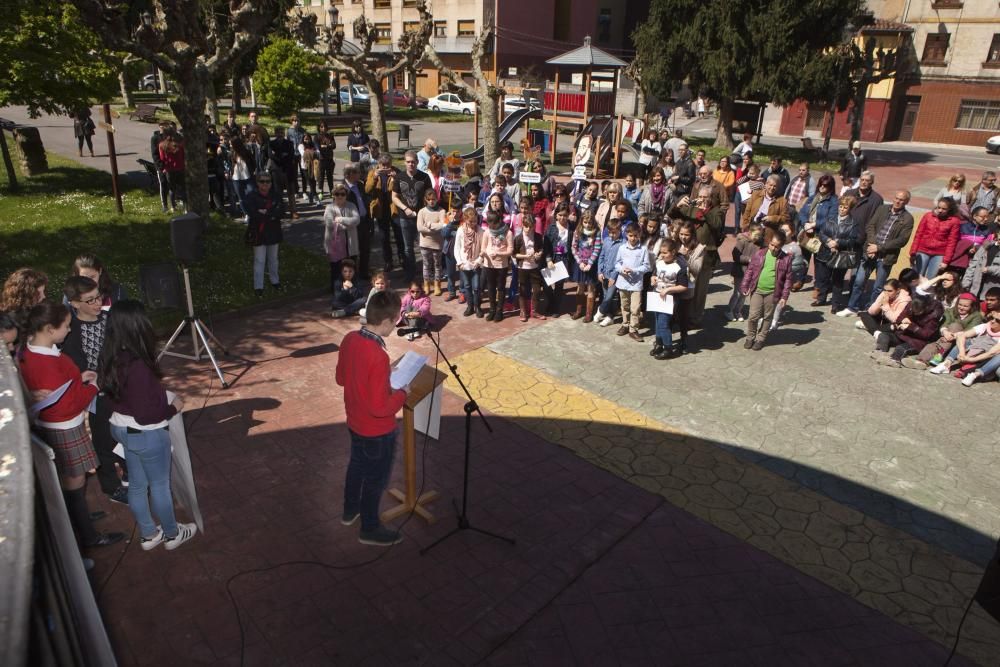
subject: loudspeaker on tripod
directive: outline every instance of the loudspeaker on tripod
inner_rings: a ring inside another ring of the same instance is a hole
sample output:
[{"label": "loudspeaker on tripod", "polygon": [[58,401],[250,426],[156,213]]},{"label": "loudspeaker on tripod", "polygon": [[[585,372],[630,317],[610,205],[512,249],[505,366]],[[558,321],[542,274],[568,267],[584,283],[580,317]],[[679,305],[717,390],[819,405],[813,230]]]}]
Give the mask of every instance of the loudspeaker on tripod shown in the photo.
[{"label": "loudspeaker on tripod", "polygon": [[139,265],[139,287],[144,302],[150,310],[156,310],[168,308],[183,308],[184,300],[176,265],[172,262],[162,262],[162,263]]},{"label": "loudspeaker on tripod", "polygon": [[183,215],[175,217],[170,220],[170,237],[174,255],[177,260],[182,263],[190,263],[200,261],[204,256],[203,234],[205,230],[205,223],[203,218],[195,213],[188,213]]}]

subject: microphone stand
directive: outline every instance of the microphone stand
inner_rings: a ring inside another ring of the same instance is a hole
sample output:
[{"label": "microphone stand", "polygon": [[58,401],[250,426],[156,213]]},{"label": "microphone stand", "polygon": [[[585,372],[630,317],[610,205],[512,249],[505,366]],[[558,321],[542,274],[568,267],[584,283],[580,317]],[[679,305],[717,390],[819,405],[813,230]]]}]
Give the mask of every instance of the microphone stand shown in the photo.
[{"label": "microphone stand", "polygon": [[453,497],[452,502],[457,514],[457,527],[418,552],[423,555],[458,532],[470,530],[508,543],[512,545],[517,544],[514,539],[475,527],[470,522],[467,514],[468,500],[469,466],[472,420],[472,413],[477,413],[488,431],[492,433],[492,429],[458,373],[457,366],[451,363],[440,346],[440,332],[436,341],[431,331],[427,331],[427,335],[461,388],[468,400],[464,405],[465,419],[463,487],[461,509]]}]

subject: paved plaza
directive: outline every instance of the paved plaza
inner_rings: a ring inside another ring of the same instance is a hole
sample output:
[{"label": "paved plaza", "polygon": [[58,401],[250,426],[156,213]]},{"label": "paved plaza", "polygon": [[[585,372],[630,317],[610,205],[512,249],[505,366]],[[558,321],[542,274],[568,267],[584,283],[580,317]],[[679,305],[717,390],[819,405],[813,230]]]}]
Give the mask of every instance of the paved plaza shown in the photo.
[{"label": "paved plaza", "polygon": [[[471,516],[475,525],[516,538],[516,547],[472,533],[459,534],[423,557],[418,551],[454,527],[451,499],[461,493],[464,398],[451,377],[445,383],[441,437],[418,447],[419,484],[440,492],[431,526],[417,516],[402,524],[407,541],[386,552],[365,547],[338,521],[349,447],[341,391],[332,380],[340,340],[358,322],[330,319],[325,298],[300,298],[216,319],[211,326],[232,348],[223,365],[234,384],[222,390],[206,364],[170,361],[166,383],[181,394],[206,531],[178,552],[113,549],[99,554],[93,577],[112,642],[122,665],[880,665],[942,665],[1000,530],[999,444],[986,424],[997,414],[1000,383],[963,386],[951,378],[875,365],[868,357],[873,342],[848,320],[808,306],[809,292],[794,293],[784,323],[760,353],[742,348],[743,324],[723,321],[732,281],[721,269],[712,282],[704,329],[691,333],[691,355],[663,362],[652,361],[648,348],[598,326],[568,319],[495,324],[461,316],[462,305],[435,300],[444,348],[491,422],[492,434],[475,422],[471,475]],[[976,162],[909,163],[885,153],[873,166],[881,194],[911,186],[915,211],[930,206],[930,198],[956,168],[975,178]],[[956,665],[1000,665],[1000,626],[974,605],[963,629]],[[320,252],[320,208],[286,224],[286,240]],[[119,119],[120,150],[144,157],[150,128]],[[109,511],[108,525],[132,525],[127,507],[105,503],[92,483],[93,505]],[[429,341],[390,339],[390,356],[414,349],[435,358]],[[65,131],[59,119],[41,122],[45,142]],[[398,461],[393,486],[403,483]]]}]

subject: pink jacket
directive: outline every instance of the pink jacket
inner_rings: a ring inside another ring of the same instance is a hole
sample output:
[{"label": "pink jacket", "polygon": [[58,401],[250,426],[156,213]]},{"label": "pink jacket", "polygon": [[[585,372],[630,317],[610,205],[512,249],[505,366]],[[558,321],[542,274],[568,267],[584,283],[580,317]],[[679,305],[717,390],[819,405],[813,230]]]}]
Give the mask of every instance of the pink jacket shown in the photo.
[{"label": "pink jacket", "polygon": [[900,290],[895,300],[890,303],[887,299],[884,292],[880,293],[868,311],[871,316],[875,317],[881,314],[890,322],[895,322],[899,317],[911,300],[910,294],[904,290]]},{"label": "pink jacket", "polygon": [[502,269],[506,269],[509,264],[510,258],[513,253],[513,235],[509,228],[508,228],[503,236],[499,237],[494,236],[490,230],[486,230],[482,236],[481,252],[485,257],[482,264],[487,268]]},{"label": "pink jacket", "polygon": [[417,311],[420,318],[424,319],[429,325],[433,326],[436,322],[431,314],[431,299],[428,294],[415,300],[411,295],[407,294],[403,297],[402,301],[399,319],[395,325],[400,326],[406,323],[405,313],[412,311]]}]

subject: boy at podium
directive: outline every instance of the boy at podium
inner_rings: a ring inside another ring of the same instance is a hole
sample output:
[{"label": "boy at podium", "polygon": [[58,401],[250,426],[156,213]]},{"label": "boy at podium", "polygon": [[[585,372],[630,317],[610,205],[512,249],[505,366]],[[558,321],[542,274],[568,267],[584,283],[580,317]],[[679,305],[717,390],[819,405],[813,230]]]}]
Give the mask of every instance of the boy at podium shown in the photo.
[{"label": "boy at podium", "polygon": [[383,337],[392,333],[401,305],[400,297],[394,292],[387,290],[372,295],[365,310],[367,323],[361,330],[348,333],[342,341],[336,371],[337,384],[343,386],[347,422],[351,439],[351,454],[346,476],[342,524],[351,525],[361,516],[360,543],[368,545],[388,547],[403,540],[399,532],[383,527],[380,522],[379,502],[390,478],[398,433],[396,415],[405,404],[406,389],[393,390],[390,385],[390,363]]}]

